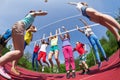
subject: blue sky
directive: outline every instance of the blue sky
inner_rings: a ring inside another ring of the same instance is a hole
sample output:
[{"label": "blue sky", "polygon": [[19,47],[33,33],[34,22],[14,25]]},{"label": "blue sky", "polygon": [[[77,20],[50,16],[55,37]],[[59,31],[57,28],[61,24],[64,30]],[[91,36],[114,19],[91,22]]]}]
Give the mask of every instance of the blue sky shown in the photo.
[{"label": "blue sky", "polygon": [[[55,31],[58,27],[59,28],[64,25],[68,30],[71,29],[73,29],[75,25],[83,26],[83,24],[77,19],[82,18],[83,18],[88,21],[89,24],[95,24],[89,21],[89,20],[82,16],[74,17],[69,19],[63,20],[62,19],[73,16],[78,15],[81,13],[73,6],[66,4],[70,1],[74,1],[78,2],[81,1],[86,2],[90,5],[89,6],[94,8],[101,12],[106,13],[114,17],[115,17],[117,12],[118,12],[118,8],[120,8],[120,4],[119,6],[120,0],[48,0],[47,4],[46,2],[45,4],[44,0],[1,0],[0,3],[0,34],[2,34],[6,29],[11,28],[14,23],[19,20],[23,18],[28,12],[28,11],[33,10],[44,10],[48,11],[48,15],[47,16],[37,17],[35,20],[34,25],[36,26],[39,31],[34,34],[33,41],[40,39],[42,35],[43,34],[45,33],[48,37],[50,31],[51,32],[55,33]],[[75,42],[78,41],[80,41],[84,43],[89,43],[89,42],[85,36],[79,32],[77,31],[75,31],[70,33],[71,37],[71,42],[73,47],[75,46]],[[98,36],[99,39],[106,35],[105,34],[106,28],[102,26],[97,26],[93,27],[93,29],[94,33]],[[62,45],[60,38],[58,44],[60,49],[60,53],[59,57],[62,63],[64,62],[63,54],[61,50],[61,43]],[[32,55],[33,47],[33,43],[31,43],[26,49],[25,51],[29,51]],[[79,55],[76,53],[74,53],[75,58]],[[58,22],[54,24],[50,25],[47,24],[49,24],[56,22],[57,20]],[[49,46],[47,50],[49,53]],[[58,21],[60,20],[62,20],[63,21]],[[10,40],[9,45],[11,42]]]}]

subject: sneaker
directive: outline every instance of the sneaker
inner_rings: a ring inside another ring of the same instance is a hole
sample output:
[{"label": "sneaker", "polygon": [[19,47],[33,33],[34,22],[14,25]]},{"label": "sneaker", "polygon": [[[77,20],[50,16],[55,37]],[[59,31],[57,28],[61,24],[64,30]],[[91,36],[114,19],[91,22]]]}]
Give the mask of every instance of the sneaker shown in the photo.
[{"label": "sneaker", "polygon": [[119,49],[120,47],[120,41],[117,41],[118,47]]},{"label": "sneaker", "polygon": [[82,74],[81,72],[82,75],[85,74],[85,70],[83,68]]},{"label": "sneaker", "polygon": [[99,70],[101,66],[101,62],[98,62],[98,68]]},{"label": "sneaker", "polygon": [[105,59],[108,63],[109,59],[110,58],[104,58],[104,61]]},{"label": "sneaker", "polygon": [[44,72],[44,66],[42,66],[42,72]]},{"label": "sneaker", "polygon": [[75,78],[76,76],[75,72],[72,72],[72,78]]},{"label": "sneaker", "polygon": [[70,72],[66,74],[66,78],[69,79],[70,77]]},{"label": "sneaker", "polygon": [[59,73],[59,69],[58,70],[57,68],[56,73]]},{"label": "sneaker", "polygon": [[90,73],[90,69],[87,69],[86,73],[89,74]]},{"label": "sneaker", "polygon": [[0,75],[7,79],[11,79],[11,76],[6,73],[3,67],[0,67]]}]

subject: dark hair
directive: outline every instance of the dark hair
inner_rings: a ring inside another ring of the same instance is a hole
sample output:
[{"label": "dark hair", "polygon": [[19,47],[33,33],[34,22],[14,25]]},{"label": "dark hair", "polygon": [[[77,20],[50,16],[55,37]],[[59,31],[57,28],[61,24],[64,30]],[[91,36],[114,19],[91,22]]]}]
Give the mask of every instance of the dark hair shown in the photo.
[{"label": "dark hair", "polygon": [[81,2],[82,5],[87,6],[89,5],[85,2]]},{"label": "dark hair", "polygon": [[32,24],[26,29],[27,31],[32,25]]},{"label": "dark hair", "polygon": [[31,10],[31,11],[28,12],[30,13],[35,12],[35,10]]}]

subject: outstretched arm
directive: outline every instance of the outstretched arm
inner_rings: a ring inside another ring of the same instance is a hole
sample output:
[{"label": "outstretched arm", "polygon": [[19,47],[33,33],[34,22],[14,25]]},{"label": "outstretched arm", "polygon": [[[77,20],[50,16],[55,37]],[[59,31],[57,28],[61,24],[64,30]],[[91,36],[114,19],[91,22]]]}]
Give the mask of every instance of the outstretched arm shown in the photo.
[{"label": "outstretched arm", "polygon": [[60,35],[61,40],[63,40],[64,39],[61,33],[60,27],[59,29],[58,27],[58,31]]},{"label": "outstretched arm", "polygon": [[34,48],[37,43],[36,40],[34,43]]},{"label": "outstretched arm", "polygon": [[77,2],[68,2],[68,4],[73,5],[77,5]]},{"label": "outstretched arm", "polygon": [[52,36],[52,32],[50,32],[49,42],[51,40]]},{"label": "outstretched arm", "polygon": [[10,36],[8,39],[3,42],[6,43],[12,38]]},{"label": "outstretched arm", "polygon": [[69,40],[70,38],[70,36],[67,29],[63,26],[62,25],[62,29],[67,33]]},{"label": "outstretched arm", "polygon": [[47,11],[43,11],[41,10],[39,11],[35,11],[31,13],[29,13],[35,17],[36,16],[44,16],[48,14]]},{"label": "outstretched arm", "polygon": [[82,18],[78,19],[86,26],[84,27],[89,27],[88,23],[84,20]]},{"label": "outstretched arm", "polygon": [[[31,32],[36,32],[37,30],[37,28],[35,26],[34,28],[30,28],[26,31]],[[32,26],[33,26],[33,25],[32,24]]]},{"label": "outstretched arm", "polygon": [[84,33],[84,31],[79,28],[77,24],[76,27],[76,29],[81,32]]}]

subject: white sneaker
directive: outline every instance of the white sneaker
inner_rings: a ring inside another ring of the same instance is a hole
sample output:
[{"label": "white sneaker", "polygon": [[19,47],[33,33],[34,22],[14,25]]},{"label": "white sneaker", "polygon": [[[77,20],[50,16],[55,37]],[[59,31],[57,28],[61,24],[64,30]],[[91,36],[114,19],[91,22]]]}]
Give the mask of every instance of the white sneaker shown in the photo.
[{"label": "white sneaker", "polygon": [[44,72],[44,66],[42,66],[42,72]]},{"label": "white sneaker", "polygon": [[7,79],[11,79],[11,76],[6,73],[4,69],[5,68],[0,66],[0,75]]},{"label": "white sneaker", "polygon": [[59,73],[59,69],[58,70],[57,68],[56,73]]}]

